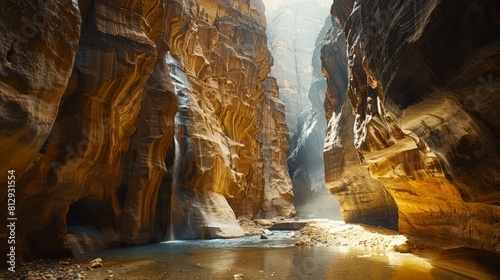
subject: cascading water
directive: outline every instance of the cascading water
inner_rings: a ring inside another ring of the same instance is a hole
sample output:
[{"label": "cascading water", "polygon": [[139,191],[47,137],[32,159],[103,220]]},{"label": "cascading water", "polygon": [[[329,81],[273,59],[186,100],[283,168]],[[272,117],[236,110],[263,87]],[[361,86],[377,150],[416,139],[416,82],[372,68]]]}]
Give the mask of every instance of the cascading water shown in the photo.
[{"label": "cascading water", "polygon": [[[183,110],[187,110],[189,107],[189,103],[188,98],[184,91],[189,89],[189,84],[188,79],[182,70],[182,63],[176,58],[171,55],[170,52],[167,52],[166,61],[169,67],[171,76],[175,91],[179,110],[174,118],[174,142],[175,152],[172,179],[172,200],[174,200],[177,193],[178,183],[178,176],[180,168],[180,152],[181,148],[179,144],[179,124],[184,122],[181,115]],[[174,211],[171,211],[169,240],[175,240],[175,224],[173,220]],[[172,201],[172,207],[174,207],[174,201]]]}]

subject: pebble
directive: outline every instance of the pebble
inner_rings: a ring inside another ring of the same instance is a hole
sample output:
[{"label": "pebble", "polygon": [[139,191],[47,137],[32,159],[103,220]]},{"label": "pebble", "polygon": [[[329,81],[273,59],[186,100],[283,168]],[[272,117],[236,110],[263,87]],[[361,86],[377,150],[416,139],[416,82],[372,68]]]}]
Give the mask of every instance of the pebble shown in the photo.
[{"label": "pebble", "polygon": [[6,276],[3,271],[0,270],[0,279],[22,279],[41,280],[78,279],[85,279],[81,272],[76,265],[71,265],[68,259],[60,259],[58,260],[39,260],[31,262],[24,263],[20,263],[15,273],[9,274],[9,278],[5,278]]},{"label": "pebble", "polygon": [[412,251],[410,247],[406,244],[400,244],[402,245],[398,245],[394,246],[394,250],[397,252],[404,253],[411,253]]},{"label": "pebble", "polygon": [[239,279],[244,278],[244,275],[240,273],[241,274],[236,274],[232,277],[234,277],[234,279]]},{"label": "pebble", "polygon": [[90,261],[90,268],[98,268],[102,266],[102,260],[101,258],[97,258],[95,259]]},{"label": "pebble", "polygon": [[307,244],[304,240],[300,240],[294,244],[296,245],[294,246],[306,246]]}]

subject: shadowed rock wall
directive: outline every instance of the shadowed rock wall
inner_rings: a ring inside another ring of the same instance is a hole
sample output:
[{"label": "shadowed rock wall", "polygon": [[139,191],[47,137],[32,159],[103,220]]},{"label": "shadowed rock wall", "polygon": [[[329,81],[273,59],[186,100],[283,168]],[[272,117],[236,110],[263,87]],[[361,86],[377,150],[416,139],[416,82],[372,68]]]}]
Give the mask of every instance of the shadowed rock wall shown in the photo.
[{"label": "shadowed rock wall", "polygon": [[327,81],[327,87],[324,105],[327,123],[324,147],[325,171],[325,179],[327,187],[339,201],[343,218],[348,222],[382,225],[386,227],[396,229],[398,217],[396,204],[390,195],[377,180],[371,177],[369,171],[361,164],[362,158],[355,146],[354,140],[355,134],[354,127],[355,119],[352,106],[346,94],[348,83],[348,66],[347,47],[343,29],[333,17],[331,27],[326,36],[321,50],[322,68]]},{"label": "shadowed rock wall", "polygon": [[[124,244],[137,244],[166,239],[167,226],[168,200],[163,199],[170,182],[167,165],[172,157],[170,143],[173,136],[172,119],[176,111],[176,104],[166,64],[161,57],[168,49],[162,39],[165,22],[165,10],[157,1],[125,2],[90,1],[80,3],[75,12],[83,23],[81,28],[76,25],[67,36],[80,33],[74,65],[71,60],[53,64],[51,69],[37,75],[38,79],[57,74],[56,70],[67,64],[72,71],[69,81],[59,92],[62,100],[53,104],[59,111],[49,135],[34,161],[20,155],[29,168],[17,181],[17,207],[16,216],[23,222],[18,224],[16,242],[18,253],[22,258],[64,256],[72,253],[66,238],[68,233],[84,235],[91,234],[99,246],[114,246]],[[37,49],[38,36],[42,36],[46,33],[42,30],[30,42],[31,48]],[[44,50],[35,57],[42,59],[53,52]],[[68,13],[62,10],[56,17],[63,17]],[[50,43],[56,46],[62,43],[59,39]],[[52,24],[52,19],[45,17],[48,26]],[[26,1],[22,6],[29,7]],[[76,21],[68,19],[69,24]]]},{"label": "shadowed rock wall", "polygon": [[[397,224],[401,232],[453,240],[468,245],[500,250],[499,163],[498,112],[499,88],[495,78],[500,75],[498,67],[500,31],[498,17],[498,6],[491,1],[442,1],[418,2],[386,1],[345,1],[334,2],[332,13],[339,21],[346,35],[348,60],[348,81],[347,96],[338,90],[337,83],[330,83],[325,107],[330,121],[325,154],[326,177],[330,190],[339,197],[347,221],[379,220],[383,216],[393,227],[396,209],[399,216]],[[331,81],[338,68],[327,55],[324,59],[324,70]],[[368,209],[373,203],[377,204],[375,213]],[[359,173],[354,173],[348,166],[352,166]],[[343,127],[353,130],[346,132]]]}]

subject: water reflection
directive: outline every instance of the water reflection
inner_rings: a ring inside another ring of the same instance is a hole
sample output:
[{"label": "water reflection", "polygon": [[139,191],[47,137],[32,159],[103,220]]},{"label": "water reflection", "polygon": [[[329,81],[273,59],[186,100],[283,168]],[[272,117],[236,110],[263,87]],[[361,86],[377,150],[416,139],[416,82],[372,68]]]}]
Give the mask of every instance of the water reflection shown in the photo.
[{"label": "water reflection", "polygon": [[456,274],[445,270],[434,268],[423,259],[410,254],[390,253],[362,250],[345,247],[336,248],[314,247],[294,247],[284,238],[282,243],[278,242],[281,237],[274,240],[260,240],[256,237],[231,240],[181,241],[164,243],[134,248],[124,248],[83,255],[82,257],[103,257],[103,269],[89,272],[89,279],[103,279],[106,275],[106,270],[113,270],[114,278],[124,279],[233,279],[235,274],[242,274],[245,279],[467,279]]}]

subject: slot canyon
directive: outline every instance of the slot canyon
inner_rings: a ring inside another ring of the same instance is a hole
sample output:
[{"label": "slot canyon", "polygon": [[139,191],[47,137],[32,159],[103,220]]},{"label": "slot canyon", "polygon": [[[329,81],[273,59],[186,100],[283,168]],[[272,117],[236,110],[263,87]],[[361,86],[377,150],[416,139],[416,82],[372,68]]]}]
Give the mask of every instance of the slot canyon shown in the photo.
[{"label": "slot canyon", "polygon": [[381,0],[131,0],[5,0],[0,9],[0,211],[1,279],[319,279],[500,279],[500,2],[493,0],[443,0],[421,1]]}]

